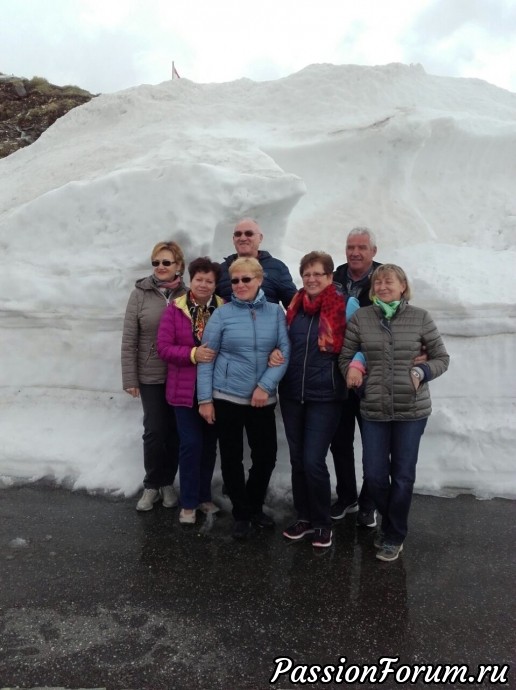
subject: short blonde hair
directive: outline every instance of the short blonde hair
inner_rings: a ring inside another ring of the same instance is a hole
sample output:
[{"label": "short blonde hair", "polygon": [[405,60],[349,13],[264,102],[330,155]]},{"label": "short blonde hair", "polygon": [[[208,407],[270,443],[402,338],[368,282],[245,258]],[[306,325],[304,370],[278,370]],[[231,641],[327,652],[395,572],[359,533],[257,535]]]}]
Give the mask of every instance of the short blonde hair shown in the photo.
[{"label": "short blonde hair", "polygon": [[374,283],[377,278],[387,273],[394,273],[400,282],[405,283],[405,289],[402,295],[407,301],[411,299],[411,288],[405,271],[400,267],[394,264],[382,264],[376,268],[371,277],[371,286],[369,294],[370,300],[375,296],[374,287]]},{"label": "short blonde hair", "polygon": [[254,277],[262,279],[264,274],[263,268],[259,262],[256,258],[248,257],[240,257],[235,260],[229,267],[228,271],[231,277],[234,271],[243,271],[251,273]]},{"label": "short blonde hair", "polygon": [[156,255],[160,253],[163,250],[168,250],[174,255],[174,259],[178,265],[178,269],[183,275],[185,267],[185,261],[183,252],[180,246],[176,242],[172,241],[163,241],[156,244],[153,248],[151,254],[151,261],[155,259]]}]

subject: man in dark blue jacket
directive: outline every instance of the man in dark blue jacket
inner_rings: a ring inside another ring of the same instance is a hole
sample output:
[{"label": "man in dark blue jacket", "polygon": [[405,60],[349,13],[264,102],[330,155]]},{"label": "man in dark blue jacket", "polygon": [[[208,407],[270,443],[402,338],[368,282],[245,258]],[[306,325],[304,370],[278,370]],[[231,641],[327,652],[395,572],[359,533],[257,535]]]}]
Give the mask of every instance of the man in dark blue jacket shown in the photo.
[{"label": "man in dark blue jacket", "polygon": [[215,293],[227,301],[231,299],[232,289],[228,269],[235,259],[241,257],[253,257],[259,261],[264,271],[264,276],[262,288],[269,302],[282,303],[286,309],[297,290],[287,266],[280,260],[271,256],[269,252],[260,250],[259,246],[263,239],[263,235],[257,223],[253,219],[245,218],[236,225],[233,235],[233,243],[237,252],[225,258],[221,265],[221,273]]},{"label": "man in dark blue jacket", "polygon": [[[364,480],[359,496],[357,493],[354,450],[355,419],[361,429],[360,401],[355,391],[349,390],[347,399],[343,404],[341,419],[331,445],[337,483],[336,489],[337,500],[331,507],[331,516],[333,520],[342,519],[347,514],[357,513],[357,524],[367,527],[377,527],[377,515],[374,504],[369,494]],[[347,263],[337,267],[333,275],[335,284],[339,284],[343,293],[349,297],[356,297],[361,307],[371,305],[369,294],[372,273],[380,264],[372,260],[377,251],[375,235],[367,227],[356,227],[347,236],[346,251]]]}]

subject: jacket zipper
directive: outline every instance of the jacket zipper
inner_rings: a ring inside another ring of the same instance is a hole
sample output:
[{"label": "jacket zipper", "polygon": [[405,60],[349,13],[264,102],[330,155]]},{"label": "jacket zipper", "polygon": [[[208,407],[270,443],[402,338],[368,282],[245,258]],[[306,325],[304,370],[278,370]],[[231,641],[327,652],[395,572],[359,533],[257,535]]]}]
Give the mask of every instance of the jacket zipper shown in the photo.
[{"label": "jacket zipper", "polygon": [[313,322],[314,317],[312,314],[307,334],[305,349],[305,355],[303,365],[302,387],[301,394],[301,404],[304,404],[305,377],[306,375],[306,366],[308,354],[308,349],[309,339]]}]

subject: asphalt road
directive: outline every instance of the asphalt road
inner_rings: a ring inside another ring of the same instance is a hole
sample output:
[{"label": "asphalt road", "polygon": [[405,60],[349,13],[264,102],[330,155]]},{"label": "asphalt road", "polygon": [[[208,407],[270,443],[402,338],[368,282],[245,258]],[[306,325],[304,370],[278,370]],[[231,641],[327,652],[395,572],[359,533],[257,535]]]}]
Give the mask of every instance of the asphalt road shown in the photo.
[{"label": "asphalt road", "polygon": [[[516,502],[500,499],[480,501],[468,495],[450,499],[415,495],[404,553],[396,563],[386,564],[375,559],[371,531],[357,528],[349,515],[336,528],[333,548],[318,554],[309,543],[285,543],[280,529],[260,532],[246,543],[237,543],[230,537],[231,518],[227,513],[192,527],[179,525],[176,511],[158,506],[146,515],[135,512],[135,499],[118,500],[38,484],[0,489],[0,687],[105,688],[109,690],[253,690],[303,687],[301,665],[343,667],[330,683],[322,683],[322,673],[307,687],[381,687],[375,682],[351,682],[355,669],[387,657],[398,659],[382,688],[424,687],[424,683],[397,682],[408,672],[397,668],[412,664],[468,664],[468,677],[475,678],[478,664],[514,664],[516,634],[514,598]],[[502,687],[486,679],[463,687]],[[513,669],[506,671],[508,688],[516,688],[516,677]],[[433,683],[431,688],[464,686]]]}]

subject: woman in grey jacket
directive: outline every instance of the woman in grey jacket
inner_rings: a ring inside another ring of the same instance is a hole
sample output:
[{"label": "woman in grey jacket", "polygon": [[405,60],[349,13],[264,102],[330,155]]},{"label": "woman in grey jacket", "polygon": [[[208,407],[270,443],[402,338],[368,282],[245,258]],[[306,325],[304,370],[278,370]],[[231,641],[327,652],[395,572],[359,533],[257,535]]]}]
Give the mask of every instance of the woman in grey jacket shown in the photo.
[{"label": "woman in grey jacket", "polygon": [[129,299],[124,320],[121,354],[123,389],[134,398],[141,397],[144,414],[143,452],[145,473],[143,493],[136,506],[137,511],[147,511],[152,509],[155,502],[161,498],[164,507],[174,507],[177,503],[177,497],[172,486],[177,472],[179,443],[174,410],[167,402],[165,392],[167,364],[159,358],[156,347],[157,333],[162,313],[169,303],[186,292],[182,277],[184,269],[184,257],[181,248],[174,242],[160,242],[153,249],[151,255],[153,274],[137,281]]},{"label": "woman in grey jacket", "polygon": [[[361,408],[364,475],[376,506],[382,516],[381,530],[375,540],[378,559],[385,561],[396,560],[403,548],[416,471],[419,446],[431,409],[431,403],[428,382],[447,371],[449,358],[438,329],[426,310],[409,305],[410,289],[406,274],[400,267],[392,264],[384,264],[376,269],[372,277],[370,295],[374,305],[357,310],[349,322],[344,345],[339,358],[339,366],[348,386],[362,392]],[[414,360],[420,353],[423,346],[429,359],[424,363],[414,366]],[[359,362],[351,362],[357,351],[362,351],[366,361],[365,370]]]},{"label": "woman in grey jacket", "polygon": [[[253,525],[268,528],[275,526],[273,520],[263,512],[263,505],[270,478],[276,462],[277,445],[275,415],[277,385],[286,371],[290,349],[284,313],[280,306],[267,301],[261,287],[264,270],[255,258],[241,257],[229,267],[233,292],[231,302],[218,308],[211,317],[204,331],[202,343],[218,353],[213,362],[199,362],[197,373],[199,412],[209,424],[216,423],[219,443],[223,481],[233,505],[234,528],[232,537],[244,540],[252,531]],[[250,449],[252,464],[246,483],[243,462],[243,432],[245,428]],[[284,363],[276,367],[268,367],[268,356],[275,348],[279,348],[285,356]]]}]

